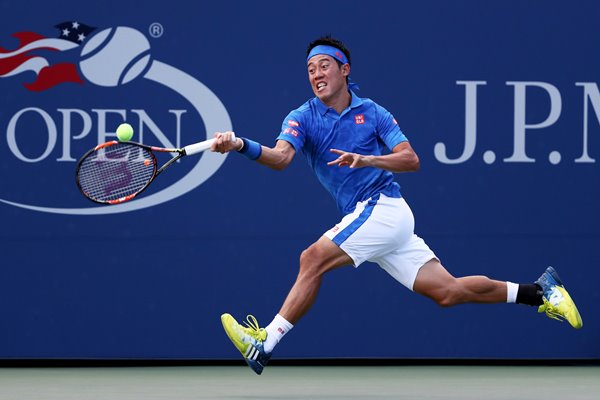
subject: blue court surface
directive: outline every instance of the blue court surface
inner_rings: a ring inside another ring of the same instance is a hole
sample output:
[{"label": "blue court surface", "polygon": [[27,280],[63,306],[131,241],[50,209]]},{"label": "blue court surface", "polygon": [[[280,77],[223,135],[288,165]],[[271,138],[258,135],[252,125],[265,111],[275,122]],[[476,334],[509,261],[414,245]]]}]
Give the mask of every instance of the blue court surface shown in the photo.
[{"label": "blue court surface", "polygon": [[536,399],[597,400],[600,394],[600,366],[594,366],[269,366],[260,377],[244,366],[200,366],[162,367],[65,368],[0,368],[0,399],[45,399],[76,400],[99,399],[304,399],[401,399],[424,400],[430,399],[485,400],[529,400]]}]

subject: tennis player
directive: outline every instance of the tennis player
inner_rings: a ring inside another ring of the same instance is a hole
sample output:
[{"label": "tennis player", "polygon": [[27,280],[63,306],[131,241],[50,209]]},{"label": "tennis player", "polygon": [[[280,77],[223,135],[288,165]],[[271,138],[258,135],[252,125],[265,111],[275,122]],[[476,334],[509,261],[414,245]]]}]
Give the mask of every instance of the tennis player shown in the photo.
[{"label": "tennis player", "polygon": [[261,164],[277,170],[286,168],[298,152],[302,152],[321,183],[335,199],[344,218],[301,253],[298,276],[279,312],[265,329],[260,328],[255,318],[249,314],[243,327],[229,314],[222,314],[222,324],[228,336],[253,370],[259,375],[269,360],[276,345],[312,306],[325,273],[341,266],[351,265],[357,267],[367,260],[376,263],[408,289],[425,296],[445,307],[463,303],[520,303],[535,306],[551,318],[566,319],[575,329],[583,326],[579,312],[554,269],[550,266],[534,284],[518,284],[490,279],[484,276],[453,277],[442,265],[439,259],[423,240],[414,233],[414,217],[394,178],[393,173],[418,171],[419,159],[394,118],[388,111],[370,99],[357,97],[353,89],[355,85],[349,78],[351,67],[350,53],[341,41],[326,36],[313,41],[307,48],[307,70],[314,97],[287,115],[273,149],[245,137],[230,141],[232,132],[217,132],[211,150],[221,152],[236,151]]}]

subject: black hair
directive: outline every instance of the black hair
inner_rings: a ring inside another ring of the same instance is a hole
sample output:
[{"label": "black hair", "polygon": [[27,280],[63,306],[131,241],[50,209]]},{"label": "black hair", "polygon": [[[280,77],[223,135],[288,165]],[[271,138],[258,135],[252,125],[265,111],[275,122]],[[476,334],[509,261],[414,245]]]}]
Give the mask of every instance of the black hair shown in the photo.
[{"label": "black hair", "polygon": [[[312,49],[317,46],[322,45],[327,45],[335,47],[342,51],[348,60],[348,64],[352,65],[351,64],[351,59],[350,52],[343,43],[339,40],[334,38],[329,35],[325,35],[311,42],[308,46],[306,54],[307,58]],[[337,60],[338,66],[343,64]]]}]

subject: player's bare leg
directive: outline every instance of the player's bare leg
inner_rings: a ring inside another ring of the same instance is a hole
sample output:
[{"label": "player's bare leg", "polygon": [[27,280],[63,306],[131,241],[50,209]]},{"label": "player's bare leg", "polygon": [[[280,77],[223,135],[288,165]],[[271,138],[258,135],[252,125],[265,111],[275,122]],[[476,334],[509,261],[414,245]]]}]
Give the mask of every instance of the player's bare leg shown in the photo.
[{"label": "player's bare leg", "polygon": [[229,314],[223,314],[221,318],[223,326],[227,334],[253,371],[260,375],[270,358],[272,350],[279,341],[310,308],[314,302],[318,292],[323,274],[340,266],[352,264],[352,259],[328,238],[322,237],[301,254],[299,274],[280,311],[266,328],[260,328],[258,323],[253,316],[249,315],[245,323],[246,327],[242,326]]},{"label": "player's bare leg", "polygon": [[472,276],[456,278],[449,273],[441,264],[438,260],[434,259],[422,266],[413,285],[413,290],[418,293],[430,298],[440,305],[445,307],[463,303],[499,303],[507,301],[507,282],[494,280],[484,276]]},{"label": "player's bare leg", "polygon": [[352,260],[348,255],[329,239],[323,236],[303,252],[300,257],[300,270],[296,280],[285,301],[278,313],[291,323],[294,324],[310,309],[316,298],[321,282],[322,278],[325,273],[338,267],[352,264]]},{"label": "player's bare leg", "polygon": [[456,278],[446,271],[439,261],[434,259],[425,264],[420,270],[413,286],[414,291],[432,299],[442,306],[451,306],[463,303],[495,303],[508,302],[525,304],[539,307],[537,312],[545,312],[549,317],[559,320],[567,320],[574,328],[579,329],[583,326],[582,319],[574,302],[565,288],[554,268],[548,267],[541,277],[532,284],[518,284],[493,280],[483,276],[471,276]]}]

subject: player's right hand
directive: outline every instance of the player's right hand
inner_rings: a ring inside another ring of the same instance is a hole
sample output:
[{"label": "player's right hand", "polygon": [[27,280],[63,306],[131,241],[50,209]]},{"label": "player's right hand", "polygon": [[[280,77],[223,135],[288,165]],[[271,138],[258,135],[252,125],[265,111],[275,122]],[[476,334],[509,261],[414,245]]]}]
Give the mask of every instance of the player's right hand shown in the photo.
[{"label": "player's right hand", "polygon": [[237,138],[232,141],[235,136],[232,131],[228,131],[224,132],[217,132],[213,135],[215,140],[211,146],[211,151],[216,152],[222,153],[226,153],[232,151],[236,151],[240,149],[242,145],[241,139]]}]

